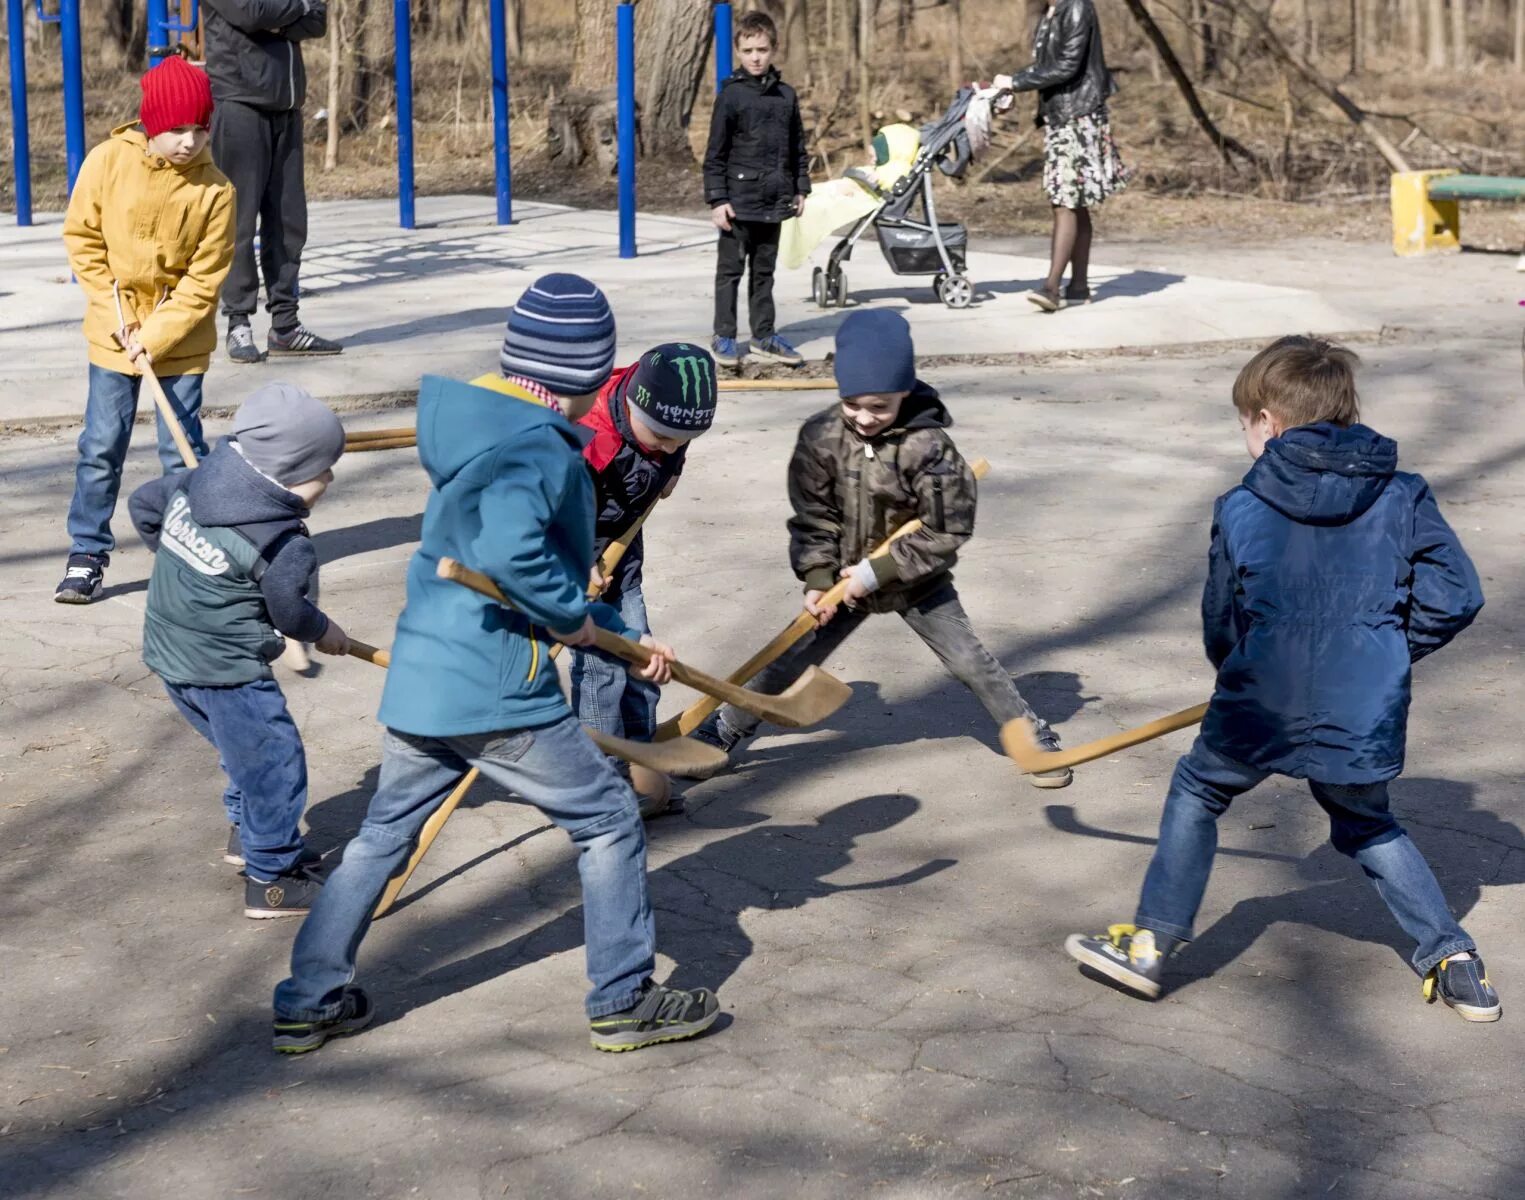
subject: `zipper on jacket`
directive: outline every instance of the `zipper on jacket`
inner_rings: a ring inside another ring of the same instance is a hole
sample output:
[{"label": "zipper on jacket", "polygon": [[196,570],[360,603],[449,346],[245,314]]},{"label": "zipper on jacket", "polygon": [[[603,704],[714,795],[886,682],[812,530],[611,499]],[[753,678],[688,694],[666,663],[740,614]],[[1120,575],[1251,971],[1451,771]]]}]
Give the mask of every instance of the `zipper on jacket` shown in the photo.
[{"label": "zipper on jacket", "polygon": [[945,522],[943,485],[941,476],[933,475],[934,508],[936,527],[939,531],[946,527]]},{"label": "zipper on jacket", "polygon": [[294,44],[287,40],[288,54],[288,80],[290,99],[289,110],[296,109],[294,70]]}]

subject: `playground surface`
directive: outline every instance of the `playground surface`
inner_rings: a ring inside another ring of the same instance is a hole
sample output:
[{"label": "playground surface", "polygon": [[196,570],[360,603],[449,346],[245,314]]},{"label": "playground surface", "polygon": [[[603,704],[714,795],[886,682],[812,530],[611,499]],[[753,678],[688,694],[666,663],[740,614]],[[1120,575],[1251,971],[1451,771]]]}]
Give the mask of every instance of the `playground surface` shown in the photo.
[{"label": "playground surface", "polygon": [[[1060,949],[1065,934],[1129,918],[1182,733],[1081,769],[1068,791],[1034,791],[999,754],[982,710],[893,618],[872,622],[829,665],[856,694],[824,727],[759,737],[735,774],[684,788],[682,810],[650,824],[650,864],[663,974],[719,988],[724,1026],[695,1042],[609,1057],[586,1046],[577,876],[564,838],[486,787],[454,816],[395,910],[366,941],[360,975],[380,1008],[376,1028],[294,1061],[269,1053],[269,1004],[295,925],[240,917],[241,882],[225,864],[215,756],[183,724],[138,658],[148,559],[121,514],[105,600],[83,610],[55,607],[73,432],[62,427],[0,437],[0,1045],[0,1191],[8,1197],[652,1197],[1066,1197],[1428,1200],[1436,1195],[1514,1200],[1524,1171],[1525,956],[1518,934],[1525,866],[1518,715],[1524,708],[1525,442],[1512,260],[1475,255],[1398,267],[1364,247],[1298,245],[1173,250],[1103,245],[1102,259],[1303,299],[1270,333],[1317,327],[1360,335],[1367,420],[1399,440],[1405,466],[1424,471],[1478,564],[1489,603],[1475,628],[1417,669],[1408,769],[1394,802],[1483,951],[1507,1009],[1501,1024],[1473,1027],[1422,1001],[1395,927],[1357,870],[1328,847],[1318,811],[1290,781],[1271,781],[1229,812],[1196,943],[1165,1000],[1150,1006],[1083,979]],[[1014,293],[967,314],[969,342],[930,305],[909,314],[927,354],[1055,350],[1044,358],[932,364],[965,452],[993,462],[958,583],[975,624],[1033,702],[1075,744],[1195,702],[1211,686],[1196,615],[1212,502],[1247,466],[1227,392],[1245,349],[1129,341],[1176,286],[1053,318],[1029,317]],[[795,615],[799,594],[785,563],[783,468],[799,421],[828,401],[820,392],[727,395],[718,422],[649,526],[648,598],[657,630],[698,666],[726,670]],[[314,264],[309,317],[352,347],[333,364],[213,369],[208,395],[220,406],[263,380],[293,377],[336,396],[405,391],[424,369],[464,374],[491,369],[504,303],[540,269],[576,265],[564,247],[521,262],[511,232],[472,226],[461,266],[430,276],[426,248],[398,281],[323,287]],[[311,523],[324,564],[322,603],[357,638],[388,642],[426,491],[412,451],[347,456]],[[309,747],[312,844],[333,850],[355,829],[377,775],[379,669],[346,658],[311,679],[281,677]],[[707,317],[702,228],[642,220],[673,249],[624,265],[599,251],[628,353],[647,340],[703,334]],[[0,413],[45,417],[76,408],[84,376],[74,325],[6,269]],[[1129,348],[1050,345],[1104,319]],[[123,494],[156,470],[147,430],[138,431]],[[786,329],[838,317],[815,313],[784,285]],[[355,429],[411,423],[406,411],[349,414]],[[1031,245],[981,250],[998,263],[1032,261]],[[854,267],[867,293],[894,286]],[[672,687],[664,713],[692,698]]]}]

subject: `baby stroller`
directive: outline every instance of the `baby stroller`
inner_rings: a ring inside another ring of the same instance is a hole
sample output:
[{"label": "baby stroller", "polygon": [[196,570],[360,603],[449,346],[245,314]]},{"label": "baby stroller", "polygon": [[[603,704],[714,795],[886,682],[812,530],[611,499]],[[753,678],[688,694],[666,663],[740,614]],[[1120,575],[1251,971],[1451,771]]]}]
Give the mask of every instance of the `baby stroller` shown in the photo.
[{"label": "baby stroller", "polygon": [[[851,170],[847,174],[881,200],[875,209],[858,220],[831,251],[826,268],[815,267],[812,278],[812,297],[820,307],[845,306],[849,296],[847,276],[842,266],[851,256],[854,246],[871,225],[875,230],[885,259],[896,275],[932,275],[935,296],[949,308],[960,309],[970,306],[975,289],[965,273],[968,235],[964,225],[937,221],[931,171],[934,166],[945,176],[960,178],[974,156],[964,119],[976,89],[963,87],[942,117],[920,129],[920,146],[909,170],[885,190],[866,172]],[[883,162],[883,130],[874,142]]]}]

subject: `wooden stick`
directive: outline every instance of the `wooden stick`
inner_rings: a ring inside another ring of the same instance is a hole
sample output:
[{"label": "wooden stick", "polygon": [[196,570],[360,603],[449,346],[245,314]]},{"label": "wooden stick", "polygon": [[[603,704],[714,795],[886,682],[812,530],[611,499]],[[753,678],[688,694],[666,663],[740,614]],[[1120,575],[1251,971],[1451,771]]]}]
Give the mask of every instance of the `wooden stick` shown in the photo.
[{"label": "wooden stick", "polygon": [[412,448],[416,445],[416,438],[409,436],[405,438],[387,439],[374,439],[357,442],[346,440],[344,447],[345,453],[352,453]]},{"label": "wooden stick", "polygon": [[1098,759],[1180,729],[1200,723],[1209,705],[1203,703],[1157,719],[1140,726],[1101,738],[1066,750],[1044,751],[1034,737],[1030,722],[1022,718],[1013,719],[1002,726],[1000,737],[1004,750],[1024,774],[1031,774],[1056,771]]},{"label": "wooden stick", "polygon": [[[727,677],[727,683],[743,686],[818,626],[817,617],[803,610],[787,627]],[[655,734],[655,741],[662,741],[690,734],[700,727],[707,718],[720,707],[721,702],[709,694],[677,716],[659,724]],[[888,553],[891,545],[895,540],[921,530],[923,522],[915,518],[898,528],[871,553],[870,557],[878,557]],[[847,580],[839,580],[820,600],[822,606],[833,606],[840,604],[846,591]],[[970,464],[975,480],[982,479],[989,471],[989,461],[981,457]]]},{"label": "wooden stick", "polygon": [[481,775],[479,769],[473,766],[461,778],[442,804],[429,817],[421,830],[415,847],[403,869],[390,879],[372,915],[372,920],[381,918],[393,907],[397,898],[447,821]]},{"label": "wooden stick", "polygon": [[[198,464],[198,459],[190,443],[180,420],[145,354],[135,363],[142,372],[143,385],[148,389],[161,417],[169,430],[185,465],[189,469],[194,469]],[[124,344],[122,334],[114,335],[119,344]]]},{"label": "wooden stick", "polygon": [[394,427],[380,429],[352,431],[346,433],[346,444],[364,441],[381,440],[391,440],[401,438],[413,438],[417,432],[414,427]]},{"label": "wooden stick", "polygon": [[812,377],[796,379],[754,379],[738,378],[720,379],[717,384],[717,391],[783,391],[806,390],[835,390],[837,385],[834,377]]},{"label": "wooden stick", "polygon": [[[660,494],[620,536],[606,547],[598,562],[599,573],[605,583],[601,586],[590,583],[587,593],[588,600],[596,600],[607,588],[611,576],[661,498]],[[557,642],[548,652],[551,659],[557,659],[565,648],[565,643]]]},{"label": "wooden stick", "polygon": [[[672,677],[682,683],[758,715],[772,723],[791,728],[805,727],[826,719],[851,697],[851,689],[839,680],[815,667],[808,668],[789,689],[777,695],[766,695],[741,688],[678,661],[670,663]],[[512,605],[495,581],[447,556],[441,558],[437,566],[437,574],[507,605]],[[646,666],[654,654],[646,647],[599,628],[595,628],[595,646],[638,666]]]}]

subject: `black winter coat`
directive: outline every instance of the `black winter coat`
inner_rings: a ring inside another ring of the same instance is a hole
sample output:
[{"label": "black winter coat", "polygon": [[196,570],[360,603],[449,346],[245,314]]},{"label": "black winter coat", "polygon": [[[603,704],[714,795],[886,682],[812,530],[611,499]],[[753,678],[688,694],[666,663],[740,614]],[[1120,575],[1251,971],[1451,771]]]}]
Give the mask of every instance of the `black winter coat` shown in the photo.
[{"label": "black winter coat", "polygon": [[1018,91],[1039,91],[1038,124],[1057,126],[1097,111],[1118,88],[1105,62],[1101,33],[1093,0],[1057,0],[1055,6],[1044,14],[1034,33],[1034,62],[1013,77],[1013,88]]},{"label": "black winter coat", "polygon": [[974,531],[977,491],[974,475],[946,432],[953,420],[935,390],[918,380],[892,426],[867,442],[843,418],[838,404],[808,419],[801,429],[789,468],[788,492],[795,515],[789,520],[791,565],[808,590],[826,590],[836,582],[841,568],[857,563],[904,523],[921,518],[923,529],[894,541],[890,554],[872,561],[881,587],[863,599],[863,607],[874,612],[902,611],[946,581],[960,549]]},{"label": "black winter coat", "polygon": [[794,215],[794,196],[810,194],[809,160],[796,92],[772,68],[761,77],[752,77],[739,67],[726,81],[716,101],[703,168],[705,200],[712,207],[730,202],[738,220],[779,224]]},{"label": "black winter coat", "polygon": [[286,111],[301,108],[306,96],[306,74],[299,42],[327,35],[327,13],[325,0],[204,0],[206,61],[215,101],[235,102],[259,109]]},{"label": "black winter coat", "polygon": [[1348,428],[1322,423],[1291,429],[1268,443],[1241,485],[1220,498],[1215,509],[1209,575],[1203,596],[1204,645],[1219,674],[1201,736],[1218,753],[1265,770],[1336,785],[1368,784],[1390,779],[1402,770],[1412,662],[1443,646],[1470,624],[1484,604],[1477,573],[1422,477],[1397,470],[1397,444],[1360,424]]}]

